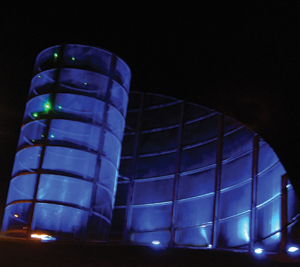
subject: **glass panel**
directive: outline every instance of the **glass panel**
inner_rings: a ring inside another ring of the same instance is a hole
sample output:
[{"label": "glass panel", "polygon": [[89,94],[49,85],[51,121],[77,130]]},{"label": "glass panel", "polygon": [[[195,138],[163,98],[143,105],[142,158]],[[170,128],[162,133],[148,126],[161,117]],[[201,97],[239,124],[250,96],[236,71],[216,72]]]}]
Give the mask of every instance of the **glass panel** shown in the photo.
[{"label": "glass panel", "polygon": [[185,148],[182,150],[181,171],[186,171],[195,169],[207,166],[215,163],[216,161],[216,157],[217,143],[218,142],[214,141],[202,145],[190,148]]},{"label": "glass panel", "polygon": [[125,133],[124,136],[122,144],[122,156],[129,156],[133,155],[134,146],[135,140],[136,135],[128,134]]},{"label": "glass panel", "polygon": [[132,211],[130,224],[133,231],[153,231],[159,229],[167,229],[171,227],[171,218],[172,204],[156,204],[158,205],[135,206],[131,206]]},{"label": "glass panel", "polygon": [[212,192],[214,192],[215,182],[215,168],[213,168],[208,170],[191,174],[185,175],[181,174],[179,178],[178,189],[178,199],[182,199],[187,198],[198,196]]},{"label": "glass panel", "polygon": [[19,173],[24,172],[34,172],[38,169],[39,165],[42,148],[38,146],[34,146],[36,147],[31,147],[25,148],[17,152],[15,158],[12,174],[12,176],[14,176]]},{"label": "glass panel", "polygon": [[30,214],[31,204],[32,203],[16,203],[18,204],[13,204],[6,207],[5,209],[4,218],[2,224],[2,231],[15,230],[26,230],[27,228],[28,223]]},{"label": "glass panel", "polygon": [[109,106],[109,110],[107,112],[107,128],[122,142],[124,130],[125,124],[125,120],[121,114],[120,112],[113,107],[111,106]]},{"label": "glass panel", "polygon": [[120,206],[126,206],[127,204],[127,199],[129,184],[129,182],[125,182],[127,183],[118,183],[116,195],[115,207]]},{"label": "glass panel", "polygon": [[249,224],[250,222],[250,212],[247,213],[239,216],[224,220],[220,221],[219,221],[218,225],[217,242],[217,246],[220,247],[226,247],[224,248],[240,246],[247,244],[250,240],[249,236],[250,234]]},{"label": "glass panel", "polygon": [[155,108],[153,109],[145,109],[143,112],[143,116],[142,129],[150,129],[164,127],[174,125],[178,125],[179,121],[180,109],[180,105],[182,104],[173,104],[173,105]]},{"label": "glass panel", "polygon": [[8,194],[6,204],[8,204],[13,201],[24,200],[29,200],[33,199],[34,192],[36,180],[36,174],[27,174],[25,175],[18,176],[14,178],[10,181],[10,182]]},{"label": "glass panel", "polygon": [[207,142],[213,139],[216,139],[218,135],[218,130],[219,114],[207,118],[199,120],[192,123],[186,123],[184,126],[183,141],[183,145],[192,144],[202,142]]},{"label": "glass panel", "polygon": [[267,143],[263,142],[264,143],[260,143],[259,149],[259,153],[258,160],[259,158],[258,168],[258,172],[262,172],[264,170],[269,168],[273,165],[277,163],[279,160],[277,156],[274,152],[273,150]]},{"label": "glass panel", "polygon": [[161,245],[167,246],[170,241],[170,232],[168,231],[154,231],[150,233],[131,233],[130,237],[130,241],[134,243],[140,243],[152,245],[153,240],[154,241],[158,241],[160,242],[160,246]]},{"label": "glass panel", "polygon": [[210,195],[177,202],[176,211],[176,224],[178,228],[183,228],[197,226],[211,222],[213,219],[214,196],[214,194],[210,194]]},{"label": "glass panel", "polygon": [[126,208],[120,208],[116,209],[116,207],[113,211],[113,218],[111,226],[110,234],[117,234],[122,235],[123,233],[124,224],[125,218]]},{"label": "glass panel", "polygon": [[97,185],[97,189],[94,207],[93,206],[93,210],[100,214],[111,220],[112,214],[113,204],[114,198],[112,194],[114,192],[109,192],[101,186]]},{"label": "glass panel", "polygon": [[46,200],[63,202],[82,206],[88,208],[90,207],[90,203],[92,192],[92,183],[77,179],[59,175],[45,174],[41,174],[38,190],[37,199],[41,201]]},{"label": "glass panel", "polygon": [[75,237],[83,237],[88,216],[88,212],[83,210],[65,206],[43,203],[36,203],[33,219],[32,226],[32,230],[40,230],[51,231],[68,234],[71,234]]},{"label": "glass panel", "polygon": [[117,84],[118,83],[113,82],[112,87],[110,92],[111,94],[110,99],[110,103],[119,110],[124,117],[126,116],[126,111],[128,100],[128,94],[124,89],[124,88]]},{"label": "glass panel", "polygon": [[36,120],[38,121],[33,121],[28,123],[24,125],[21,129],[18,145],[18,149],[19,149],[25,146],[28,146],[36,144],[41,144],[44,137],[46,125],[46,121],[44,120]]},{"label": "glass panel", "polygon": [[99,48],[91,47],[83,45],[78,45],[68,44],[65,48],[64,61],[66,66],[76,68],[85,69],[93,71],[102,73],[108,75],[110,67],[111,61],[111,53],[103,50]]},{"label": "glass panel", "polygon": [[165,175],[172,174],[175,172],[175,165],[176,153],[167,153],[169,154],[155,155],[156,156],[140,157],[138,159],[138,164],[137,168],[136,177],[138,179],[150,177],[156,177]]},{"label": "glass panel", "polygon": [[140,137],[140,140],[139,153],[143,154],[155,152],[159,152],[168,150],[172,149],[176,149],[178,140],[178,132],[179,128],[177,127],[175,128],[168,129],[147,133],[142,133]]},{"label": "glass panel", "polygon": [[241,123],[238,122],[227,116],[224,116],[224,132],[225,134],[230,132],[242,126],[243,127]]},{"label": "glass panel", "polygon": [[149,181],[145,182],[141,180],[143,182],[138,182],[136,181],[134,185],[133,200],[133,204],[145,204],[156,203],[161,202],[172,201],[173,197],[174,178],[170,179],[168,179]]},{"label": "glass panel", "polygon": [[101,157],[101,160],[99,174],[99,183],[103,185],[107,188],[112,192],[115,192],[115,188],[116,184],[117,176],[118,173],[116,167],[109,161],[103,157]]},{"label": "glass panel", "polygon": [[87,231],[85,237],[88,239],[95,240],[100,241],[98,240],[103,240],[107,241],[108,239],[110,228],[110,223],[105,219],[101,217],[94,213],[89,216]]},{"label": "glass panel", "polygon": [[121,151],[121,144],[119,140],[113,135],[109,132],[105,131],[104,133],[103,152],[104,156],[106,157],[114,163],[117,169],[119,166],[119,162]]},{"label": "glass panel", "polygon": [[49,70],[41,72],[33,77],[30,88],[29,93],[29,97],[34,97],[32,96],[39,95],[49,93],[50,93],[53,91],[54,87],[56,72],[56,70],[52,69],[50,70]]},{"label": "glass panel", "polygon": [[252,185],[251,181],[249,181],[245,184],[239,185],[229,189],[221,191],[220,196],[219,217],[220,219],[235,215],[237,214],[251,209],[251,195]]},{"label": "glass panel", "polygon": [[99,143],[100,137],[101,127],[97,127],[90,124],[74,121],[53,119],[50,126],[49,133],[49,144],[61,145],[66,146],[71,145],[69,146],[74,146],[93,149],[93,150],[98,151],[99,147]]},{"label": "glass panel", "polygon": [[[279,252],[279,249],[281,237],[281,233],[279,232],[270,237],[262,240],[256,243],[255,244],[256,247],[260,247],[264,248],[265,251],[275,252]],[[287,264],[283,263],[283,265],[287,265],[288,266]]]},{"label": "glass panel", "polygon": [[224,136],[223,141],[223,159],[226,159],[231,157],[235,157],[253,148],[253,132],[252,132],[248,129],[244,127],[240,129],[232,132],[227,135]]},{"label": "glass panel", "polygon": [[108,83],[108,79],[107,77],[97,73],[83,70],[75,69],[61,69],[60,78],[59,83],[60,81],[60,85],[57,91],[70,92],[93,96],[99,99],[104,99],[107,89]]},{"label": "glass panel", "polygon": [[257,184],[257,205],[259,205],[264,202],[268,200],[276,195],[281,193],[281,177],[285,172],[282,165],[281,164],[277,164],[277,165],[270,169],[268,171],[258,175]]},{"label": "glass panel", "polygon": [[176,245],[183,246],[197,246],[206,247],[211,243],[212,229],[212,225],[208,225],[208,226],[203,225],[203,226],[194,227],[190,228],[182,229],[177,230],[175,234],[175,241]]},{"label": "glass panel", "polygon": [[125,177],[129,179],[131,178],[133,169],[132,163],[133,159],[131,158],[125,158],[127,159],[122,159],[120,163],[119,171],[119,175],[123,177]]},{"label": "glass panel", "polygon": [[57,67],[58,65],[58,57],[59,51],[61,46],[57,45],[46,49],[44,50],[37,56],[34,68],[34,73],[36,73],[42,70],[48,69],[52,69]]},{"label": "glass panel", "polygon": [[282,198],[278,197],[273,200],[269,202],[264,205],[257,208],[257,223],[256,227],[257,231],[257,240],[263,238],[280,229],[281,219],[281,199]]},{"label": "glass panel", "polygon": [[96,122],[101,123],[102,121],[104,109],[104,103],[101,101],[90,97],[77,95],[73,94],[67,94],[57,93],[55,101],[55,110],[56,114],[58,114],[60,118],[67,118],[71,116],[73,118],[83,119],[86,121],[91,121],[95,120]]},{"label": "glass panel", "polygon": [[228,187],[246,180],[252,177],[252,152],[250,152],[245,155],[240,156],[231,160],[223,161],[222,168],[221,189]]},{"label": "glass panel", "polygon": [[129,68],[124,62],[124,61],[118,58],[118,59],[116,62],[115,70],[114,75],[114,79],[116,79],[122,85],[123,85],[126,90],[129,91],[130,81],[131,76],[131,72]]},{"label": "glass panel", "polygon": [[66,172],[84,177],[90,177],[88,178],[94,177],[95,173],[96,163],[97,156],[94,154],[79,150],[62,147],[46,147],[46,150],[42,168],[48,170],[52,170]]},{"label": "glass panel", "polygon": [[26,105],[26,109],[25,110],[23,119],[24,121],[31,120],[39,119],[45,117],[46,113],[47,115],[50,109],[51,109],[50,102],[50,94],[45,94],[43,95],[37,96],[29,100]]}]

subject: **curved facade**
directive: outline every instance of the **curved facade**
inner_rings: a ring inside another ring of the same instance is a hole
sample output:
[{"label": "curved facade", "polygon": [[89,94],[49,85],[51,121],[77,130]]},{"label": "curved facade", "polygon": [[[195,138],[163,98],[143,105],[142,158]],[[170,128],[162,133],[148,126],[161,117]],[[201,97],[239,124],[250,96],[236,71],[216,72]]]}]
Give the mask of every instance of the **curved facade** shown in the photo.
[{"label": "curved facade", "polygon": [[226,116],[198,105],[159,95],[131,92],[122,152],[112,234],[123,234],[126,242],[138,244],[160,244],[164,246],[177,246],[239,249],[244,250],[253,250],[259,246],[270,251],[279,250],[283,226],[282,214],[283,210],[282,200],[288,200],[288,213],[287,226],[290,231],[299,216],[299,208],[292,187],[288,185],[288,197],[282,195],[282,182],[285,178],[285,170],[276,155],[267,143],[250,130]]},{"label": "curved facade", "polygon": [[68,238],[95,240],[106,240],[108,236],[114,202],[117,176],[118,171],[128,98],[129,87],[131,75],[129,68],[122,60],[111,53],[98,48],[80,45],[66,45],[51,47],[41,52],[37,57],[25,111],[7,199],[2,229],[4,235],[33,237],[41,232],[50,236],[57,235]]}]

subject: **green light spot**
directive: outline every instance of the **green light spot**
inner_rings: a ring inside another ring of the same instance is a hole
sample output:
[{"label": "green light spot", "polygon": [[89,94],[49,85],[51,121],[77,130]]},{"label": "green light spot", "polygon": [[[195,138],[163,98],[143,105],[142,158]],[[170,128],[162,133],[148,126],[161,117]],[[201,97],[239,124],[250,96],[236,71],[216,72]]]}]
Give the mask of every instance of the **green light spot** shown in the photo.
[{"label": "green light spot", "polygon": [[45,111],[47,111],[51,109],[51,106],[49,102],[45,102],[47,103],[44,103],[44,107]]},{"label": "green light spot", "polygon": [[37,155],[40,157],[42,155]]},{"label": "green light spot", "polygon": [[57,58],[58,56],[58,54],[56,53],[54,53],[54,57]]},{"label": "green light spot", "polygon": [[52,139],[53,137],[54,139],[54,135],[53,134],[50,135]]},{"label": "green light spot", "polygon": [[61,108],[62,110],[62,106],[58,106],[60,110]]},{"label": "green light spot", "polygon": [[41,135],[41,137],[44,137],[44,135]]},{"label": "green light spot", "polygon": [[87,85],[87,82],[85,82],[84,85]]},{"label": "green light spot", "polygon": [[30,140],[33,142],[35,142],[35,140]]},{"label": "green light spot", "polygon": [[72,60],[75,61],[75,57],[72,57]]},{"label": "green light spot", "polygon": [[38,113],[33,113],[33,115],[32,113],[33,117],[36,117],[34,118],[38,117]]},{"label": "green light spot", "polygon": [[41,78],[41,75],[38,75],[38,78]]}]

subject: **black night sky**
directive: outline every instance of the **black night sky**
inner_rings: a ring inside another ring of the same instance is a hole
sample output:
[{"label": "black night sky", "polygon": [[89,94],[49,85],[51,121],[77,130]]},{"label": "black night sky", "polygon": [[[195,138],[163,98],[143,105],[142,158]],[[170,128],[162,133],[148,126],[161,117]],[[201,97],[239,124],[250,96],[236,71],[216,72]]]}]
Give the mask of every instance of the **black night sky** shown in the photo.
[{"label": "black night sky", "polygon": [[0,191],[0,217],[1,221],[20,129],[35,58],[39,52],[50,46],[65,43],[76,43],[100,47],[112,51],[125,60],[131,68],[132,74],[131,91],[154,92],[187,100],[222,112],[242,122],[259,133],[273,148],[283,163],[298,191],[300,198],[299,161],[299,37],[299,1],[290,1],[224,1],[222,5],[213,1],[195,1],[194,5],[187,1],[104,1],[99,1],[95,6],[88,2],[83,2],[79,5],[52,1],[42,2],[37,6],[28,1],[23,4],[2,4],[1,12],[0,51],[0,149],[1,178]]}]

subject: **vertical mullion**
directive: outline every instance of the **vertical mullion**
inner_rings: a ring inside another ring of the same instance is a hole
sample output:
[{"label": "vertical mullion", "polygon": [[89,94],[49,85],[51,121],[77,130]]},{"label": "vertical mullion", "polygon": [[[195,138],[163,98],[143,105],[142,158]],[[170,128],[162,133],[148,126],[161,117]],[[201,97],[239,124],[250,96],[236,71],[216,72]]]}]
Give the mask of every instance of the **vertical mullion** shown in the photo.
[{"label": "vertical mullion", "polygon": [[288,178],[287,174],[283,174],[281,178],[281,235],[280,248],[280,252],[281,254],[285,254],[286,252],[287,232],[288,215],[287,198],[288,191],[287,190],[287,182]]},{"label": "vertical mullion", "polygon": [[[116,64],[116,58],[114,54],[111,55],[110,70],[109,68],[108,82],[105,94],[104,101],[103,115],[99,140],[99,144],[98,148],[97,159],[94,176],[93,182],[93,186],[91,198],[91,203],[89,213],[89,219],[92,219],[91,218],[95,204],[96,197],[97,191],[97,183],[99,179],[99,175],[101,166],[101,157],[103,153],[104,139],[104,135],[107,125],[107,121],[110,97],[111,93],[111,90],[113,82],[113,77]],[[97,96],[99,99],[99,94],[97,91]]]},{"label": "vertical mullion", "polygon": [[176,228],[175,224],[176,206],[176,202],[178,189],[178,185],[181,162],[182,148],[182,144],[184,125],[184,116],[185,102],[182,102],[181,105],[180,109],[179,126],[177,140],[176,160],[175,165],[174,183],[173,188],[172,210],[171,219],[171,238],[170,247],[174,246],[175,240],[175,232]]},{"label": "vertical mullion", "polygon": [[55,83],[53,89],[53,90],[50,94],[50,98],[49,100],[51,108],[48,113],[43,142],[42,143],[42,149],[38,168],[37,173],[35,186],[31,209],[30,210],[29,219],[27,229],[27,239],[31,239],[32,227],[33,217],[36,203],[37,201],[37,196],[40,179],[42,171],[42,167],[44,159],[46,147],[48,143],[48,135],[49,133],[53,110],[55,102],[55,99],[57,91],[59,85],[60,73],[63,66],[64,60],[63,60],[65,48],[65,45],[61,45],[59,49],[58,56],[58,61],[59,59],[57,71],[55,75]]},{"label": "vertical mullion", "polygon": [[211,243],[213,248],[216,248],[217,244],[217,234],[219,215],[219,206],[220,192],[221,176],[222,162],[223,146],[224,124],[224,116],[225,115],[221,114],[219,115],[218,134],[217,152],[216,159],[216,167],[215,182],[215,186],[214,190],[215,190],[214,200],[213,221],[213,225]]},{"label": "vertical mullion", "polygon": [[253,145],[252,166],[252,175],[251,202],[251,206],[250,229],[250,239],[249,250],[251,253],[254,249],[254,246],[256,230],[256,214],[257,194],[257,183],[258,165],[259,141],[259,137],[256,133],[253,138]]},{"label": "vertical mullion", "polygon": [[123,243],[126,243],[128,238],[128,232],[130,227],[131,215],[131,208],[133,192],[134,182],[136,175],[137,163],[139,146],[140,144],[140,139],[142,123],[142,116],[144,108],[144,105],[145,93],[141,93],[141,97],[140,104],[138,112],[138,116],[136,128],[134,145],[131,170],[131,175],[128,189],[126,209],[124,221],[123,238]]}]

